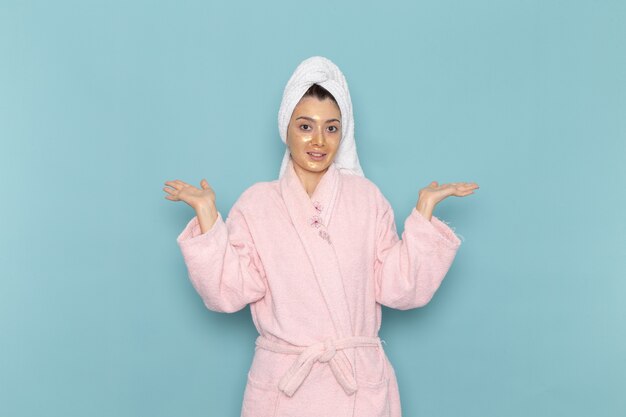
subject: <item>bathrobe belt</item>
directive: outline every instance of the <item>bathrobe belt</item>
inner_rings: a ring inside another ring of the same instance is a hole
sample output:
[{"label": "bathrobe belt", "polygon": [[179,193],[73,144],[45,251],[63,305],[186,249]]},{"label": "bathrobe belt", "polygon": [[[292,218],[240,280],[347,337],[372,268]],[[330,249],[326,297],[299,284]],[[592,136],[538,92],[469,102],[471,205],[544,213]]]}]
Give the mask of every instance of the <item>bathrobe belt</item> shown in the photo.
[{"label": "bathrobe belt", "polygon": [[330,339],[305,347],[293,346],[272,341],[260,335],[255,342],[257,346],[274,352],[288,354],[300,354],[293,364],[280,380],[278,388],[291,398],[309,374],[313,365],[317,361],[324,363],[328,363],[336,379],[348,395],[352,395],[358,388],[350,362],[346,356],[341,350],[361,346],[378,346],[382,349],[380,338],[376,337],[357,336],[335,339]]}]

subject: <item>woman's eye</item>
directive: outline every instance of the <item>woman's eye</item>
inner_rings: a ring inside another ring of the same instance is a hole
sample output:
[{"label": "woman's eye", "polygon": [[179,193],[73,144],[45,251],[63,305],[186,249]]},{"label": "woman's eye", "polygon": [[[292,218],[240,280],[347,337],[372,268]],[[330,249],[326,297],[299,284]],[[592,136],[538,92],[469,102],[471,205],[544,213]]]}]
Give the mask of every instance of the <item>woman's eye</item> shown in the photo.
[{"label": "woman's eye", "polygon": [[[301,128],[307,127],[310,125],[304,124],[300,126],[302,127]],[[309,129],[305,129],[303,130],[307,130]]]},{"label": "woman's eye", "polygon": [[330,131],[333,132],[337,132],[337,130],[338,130],[336,126],[331,126],[328,128],[332,129],[334,129]]}]

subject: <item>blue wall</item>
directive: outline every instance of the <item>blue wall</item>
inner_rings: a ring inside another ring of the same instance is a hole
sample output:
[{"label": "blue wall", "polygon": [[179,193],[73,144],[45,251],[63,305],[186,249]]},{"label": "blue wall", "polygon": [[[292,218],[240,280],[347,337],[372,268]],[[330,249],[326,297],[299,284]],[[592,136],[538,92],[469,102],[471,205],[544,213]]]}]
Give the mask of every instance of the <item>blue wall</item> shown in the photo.
[{"label": "blue wall", "polygon": [[626,3],[622,1],[444,1],[216,3],[196,1],[94,1],[20,2],[3,0],[0,4],[0,265],[0,416],[238,416],[256,334],[248,308],[232,315],[208,312],[190,284],[175,238],[194,213],[189,206],[164,199],[163,182],[177,178],[197,185],[204,176],[216,190],[219,210],[225,214],[248,185],[277,178],[284,147],[278,136],[276,117],[284,85],[299,62],[312,55],[325,55],[339,65],[347,77],[354,104],[357,143],[363,169],[393,203],[400,233],[420,189],[430,182],[476,181],[481,187],[472,197],[449,197],[434,210],[465,239],[450,272],[429,306],[409,311],[384,310],[381,334],[399,379],[404,415],[437,417],[626,416],[626,331],[626,260],[626,193]]}]

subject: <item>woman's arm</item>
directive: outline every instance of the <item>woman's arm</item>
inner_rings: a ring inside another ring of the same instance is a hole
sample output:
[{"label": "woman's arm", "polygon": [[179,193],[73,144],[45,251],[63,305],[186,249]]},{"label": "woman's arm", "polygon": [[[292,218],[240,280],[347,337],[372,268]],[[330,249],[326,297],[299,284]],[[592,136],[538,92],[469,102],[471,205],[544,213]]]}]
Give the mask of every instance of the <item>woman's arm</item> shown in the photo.
[{"label": "woman's arm", "polygon": [[196,216],[200,227],[201,233],[206,233],[214,224],[218,217],[218,211],[216,208],[215,204],[211,204],[207,205],[202,205],[196,209]]},{"label": "woman's arm", "polygon": [[248,304],[259,300],[266,294],[265,274],[244,215],[238,201],[231,210],[225,222],[218,210],[208,207],[196,210],[197,215],[191,219],[177,239],[187,267],[190,280],[202,299],[207,308],[213,311],[230,313],[241,310]]},{"label": "woman's arm", "polygon": [[424,306],[430,301],[451,266],[461,242],[451,229],[434,215],[429,221],[416,207],[406,219],[402,240],[398,237],[392,208],[387,200],[380,194],[380,213],[377,219],[377,234],[375,267],[376,301],[381,304],[396,309],[405,310]]}]

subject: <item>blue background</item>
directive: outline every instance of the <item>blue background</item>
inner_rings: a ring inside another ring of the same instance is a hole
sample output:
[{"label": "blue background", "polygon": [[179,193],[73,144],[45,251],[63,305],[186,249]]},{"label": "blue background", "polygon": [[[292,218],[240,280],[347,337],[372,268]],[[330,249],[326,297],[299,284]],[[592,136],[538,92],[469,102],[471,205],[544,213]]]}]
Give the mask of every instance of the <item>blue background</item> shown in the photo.
[{"label": "blue background", "polygon": [[191,286],[175,239],[194,212],[185,203],[166,201],[162,187],[166,180],[181,179],[197,186],[203,177],[216,189],[219,210],[225,215],[244,189],[256,182],[276,179],[285,147],[279,138],[276,118],[284,85],[299,62],[312,55],[325,55],[341,68],[348,79],[354,106],[357,145],[363,169],[393,204],[400,234],[420,189],[430,182],[476,181],[481,187],[473,196],[447,198],[434,211],[465,239],[452,267],[434,299],[423,308],[406,311],[384,309],[381,334],[399,379],[404,416],[535,416],[626,416],[626,261],[626,193],[626,1],[505,1],[319,2],[81,1],[33,2],[1,0],[0,7],[0,176],[3,180],[0,213],[0,416],[238,416],[256,335],[248,307],[235,314],[208,312]]}]

